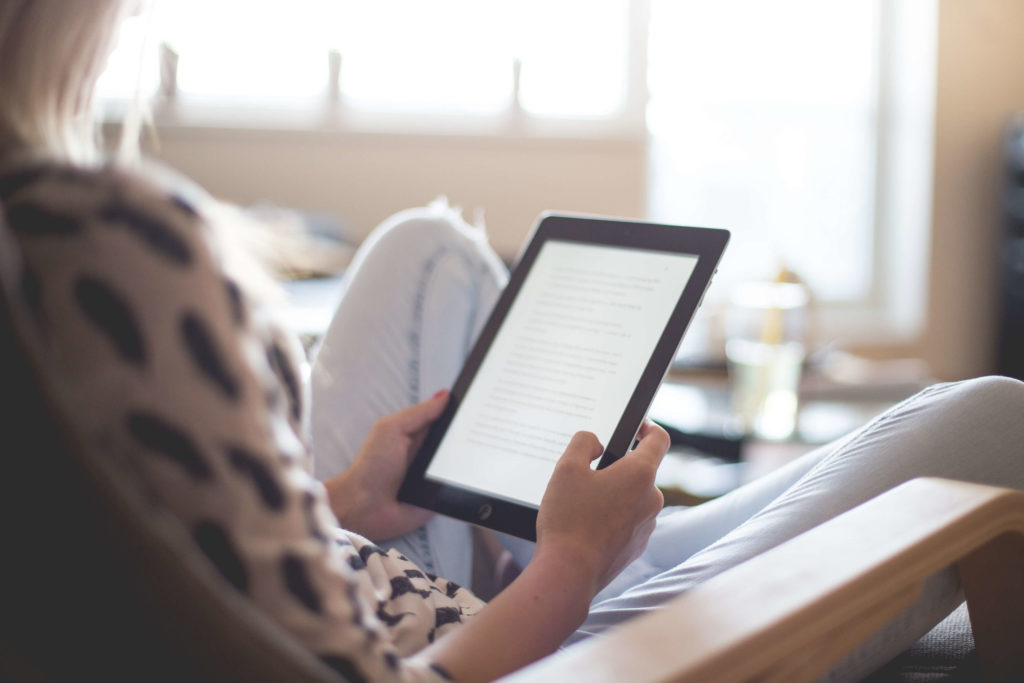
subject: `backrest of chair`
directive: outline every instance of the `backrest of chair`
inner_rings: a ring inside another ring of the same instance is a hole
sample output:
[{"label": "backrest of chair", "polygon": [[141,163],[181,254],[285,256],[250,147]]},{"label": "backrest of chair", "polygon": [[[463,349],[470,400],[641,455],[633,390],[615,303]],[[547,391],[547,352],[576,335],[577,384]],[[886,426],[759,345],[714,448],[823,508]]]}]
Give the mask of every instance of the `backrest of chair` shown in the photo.
[{"label": "backrest of chair", "polygon": [[0,289],[0,549],[0,679],[29,680],[85,679],[167,681],[280,680],[340,680],[330,670],[228,586],[190,544],[184,533],[150,506],[106,463],[70,441],[40,388],[11,322],[11,305]]}]

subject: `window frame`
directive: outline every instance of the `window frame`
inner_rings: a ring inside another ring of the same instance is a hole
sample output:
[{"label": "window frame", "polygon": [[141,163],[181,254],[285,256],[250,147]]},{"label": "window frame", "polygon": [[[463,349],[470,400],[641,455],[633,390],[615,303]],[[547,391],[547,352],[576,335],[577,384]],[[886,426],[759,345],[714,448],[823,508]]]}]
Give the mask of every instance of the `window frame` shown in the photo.
[{"label": "window frame", "polygon": [[[930,233],[938,1],[934,0],[883,0],[880,5],[874,219],[872,228],[873,274],[869,295],[856,301],[822,303],[815,308],[816,347],[834,339],[855,346],[894,346],[914,344],[923,329],[927,304],[928,252]],[[384,138],[391,136],[430,137],[442,141],[455,137],[501,140],[526,139],[563,145],[565,140],[628,141],[650,146],[646,122],[648,25],[651,0],[630,0],[629,8],[627,88],[625,104],[615,116],[599,119],[543,117],[524,112],[514,95],[505,111],[492,114],[422,114],[362,111],[347,105],[335,86],[341,65],[333,60],[323,96],[285,103],[262,100],[217,102],[182,96],[172,88],[174,53],[161,53],[163,80],[147,114],[153,125],[173,137],[199,131],[206,135],[242,131],[269,131],[286,140],[332,135]],[[101,118],[109,124],[122,120],[133,103],[122,98],[102,101]],[[708,296],[711,303],[724,293],[714,291]]]}]

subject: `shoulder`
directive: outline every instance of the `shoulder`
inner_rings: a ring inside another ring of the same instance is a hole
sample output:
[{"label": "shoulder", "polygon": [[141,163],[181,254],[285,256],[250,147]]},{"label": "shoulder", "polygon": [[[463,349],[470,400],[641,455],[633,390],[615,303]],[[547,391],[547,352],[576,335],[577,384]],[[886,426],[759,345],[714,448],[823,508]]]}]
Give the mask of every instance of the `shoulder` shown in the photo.
[{"label": "shoulder", "polygon": [[[216,201],[190,181],[165,168],[149,165],[134,170],[112,166],[85,168],[38,160],[0,166],[0,211],[26,266],[33,309],[60,313],[87,307],[92,319],[101,316],[120,331],[137,330],[132,337],[149,333],[159,340],[173,326],[194,346],[210,347],[212,338],[258,344],[245,357],[262,371],[267,362],[278,381],[271,395],[283,397],[294,432],[302,434],[309,401],[297,368],[302,362],[301,348],[290,332],[281,326],[274,313],[274,285],[248,252],[237,224],[241,214]],[[166,322],[169,315],[182,318],[177,322]]]},{"label": "shoulder", "polygon": [[236,287],[228,280],[212,250],[206,223],[190,204],[132,172],[113,167],[83,168],[51,162],[31,162],[0,168],[0,233],[5,250],[16,252],[18,274],[5,273],[8,294],[25,303],[19,327],[41,354],[47,348],[49,367],[58,359],[79,371],[95,366],[112,378],[115,368],[123,368],[125,377],[142,370],[149,378],[177,355],[177,347],[184,343],[209,377],[214,345],[223,350],[218,368],[238,354],[226,352],[238,344]]},{"label": "shoulder", "polygon": [[332,666],[373,679],[400,676],[438,679],[423,660],[406,664],[399,658],[402,631],[386,629],[382,616],[417,634],[416,644],[424,645],[428,633],[456,623],[464,612],[457,587],[438,586],[404,560],[391,559],[365,572],[364,551],[328,539],[336,525],[323,489],[307,470],[307,448],[288,425],[304,410],[297,402],[300,373],[276,344],[266,345],[259,332],[269,327],[258,306],[249,307],[225,271],[210,227],[218,220],[175,191],[136,173],[114,168],[81,169],[50,163],[0,167],[0,266],[14,250],[21,256],[18,268],[0,268],[0,285],[23,283],[5,291],[24,302],[13,319],[41,380],[74,440],[100,457],[126,464],[123,470],[174,516],[225,579]]},{"label": "shoulder", "polygon": [[6,233],[5,241],[16,246],[27,269],[44,285],[76,287],[83,281],[99,281],[124,290],[127,298],[172,296],[178,300],[186,289],[206,289],[212,280],[222,280],[222,269],[216,256],[209,226],[191,202],[175,191],[162,187],[133,170],[112,166],[86,168],[53,161],[36,159],[0,165],[0,228]]},{"label": "shoulder", "polygon": [[53,161],[33,160],[0,167],[0,200],[9,229],[23,237],[81,238],[91,225],[118,227],[133,235],[157,256],[187,266],[193,259],[187,244],[187,233],[202,223],[193,203],[179,193],[159,186],[139,173],[114,166],[84,168]]}]

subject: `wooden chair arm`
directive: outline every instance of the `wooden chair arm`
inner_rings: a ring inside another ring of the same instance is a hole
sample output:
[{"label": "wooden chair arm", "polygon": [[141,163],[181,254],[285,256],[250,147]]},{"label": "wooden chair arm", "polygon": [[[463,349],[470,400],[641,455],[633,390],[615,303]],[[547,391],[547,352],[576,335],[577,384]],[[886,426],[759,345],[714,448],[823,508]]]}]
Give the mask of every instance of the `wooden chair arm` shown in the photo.
[{"label": "wooden chair arm", "polygon": [[918,597],[924,580],[943,568],[959,564],[983,672],[991,680],[1024,680],[1024,568],[1024,492],[939,479],[916,479],[901,485],[785,543],[715,577],[651,613],[624,624],[609,634],[574,645],[504,679],[510,682],[584,680],[589,682],[738,681],[797,681],[817,678]]}]

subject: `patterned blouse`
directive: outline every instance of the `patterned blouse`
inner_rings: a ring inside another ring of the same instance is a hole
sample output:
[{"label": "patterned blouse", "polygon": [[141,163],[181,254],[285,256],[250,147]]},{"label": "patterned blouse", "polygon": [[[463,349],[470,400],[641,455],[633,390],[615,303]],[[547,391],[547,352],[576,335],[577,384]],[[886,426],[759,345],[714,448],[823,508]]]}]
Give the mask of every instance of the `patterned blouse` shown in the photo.
[{"label": "patterned blouse", "polygon": [[55,404],[75,407],[62,416],[78,442],[136,476],[178,520],[229,586],[242,593],[325,662],[350,680],[437,681],[449,676],[416,652],[479,610],[484,604],[465,588],[423,572],[404,557],[340,528],[327,502],[325,489],[312,475],[303,425],[308,412],[307,391],[297,369],[301,349],[232,278],[209,221],[215,214],[181,190],[163,191],[156,182],[110,167],[89,170],[38,160],[0,165],[0,270],[17,328]]}]

